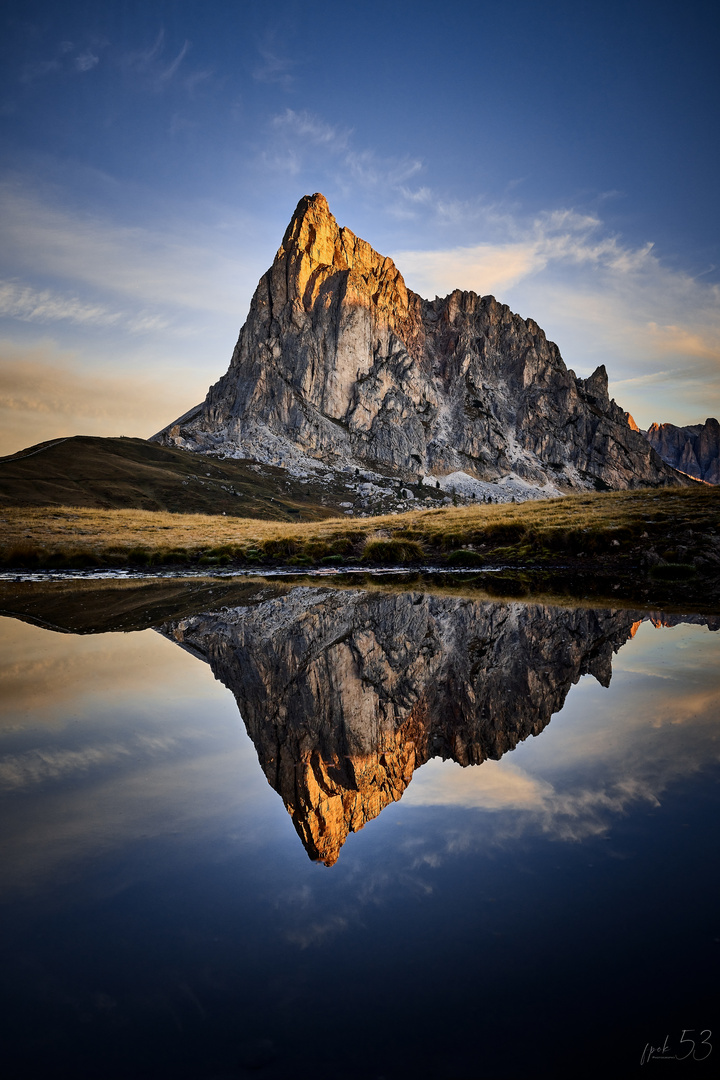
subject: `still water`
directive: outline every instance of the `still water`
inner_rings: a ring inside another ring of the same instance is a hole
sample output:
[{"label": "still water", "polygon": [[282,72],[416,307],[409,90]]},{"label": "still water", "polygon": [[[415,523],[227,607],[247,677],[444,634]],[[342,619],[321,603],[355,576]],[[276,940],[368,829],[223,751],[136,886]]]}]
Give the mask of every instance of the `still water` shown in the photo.
[{"label": "still water", "polygon": [[0,620],[2,650],[0,755],[3,1060],[7,1077],[196,1078],[203,1080],[312,1078],[439,1078],[709,1075],[718,1061],[718,961],[720,957],[720,618],[483,602],[439,595],[298,587],[280,592],[262,589],[240,606],[203,610],[140,632],[72,635],[9,618]]}]

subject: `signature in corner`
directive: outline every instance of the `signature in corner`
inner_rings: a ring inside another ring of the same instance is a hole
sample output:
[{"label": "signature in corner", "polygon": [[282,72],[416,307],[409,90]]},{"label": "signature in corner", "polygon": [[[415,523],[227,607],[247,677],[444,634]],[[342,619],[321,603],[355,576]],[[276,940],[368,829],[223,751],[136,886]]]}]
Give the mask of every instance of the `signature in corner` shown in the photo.
[{"label": "signature in corner", "polygon": [[710,1040],[712,1033],[709,1029],[700,1030],[700,1039],[691,1038],[696,1029],[683,1029],[678,1045],[679,1048],[683,1048],[682,1052],[674,1053],[674,1048],[670,1043],[670,1036],[666,1035],[663,1044],[657,1047],[646,1042],[640,1061],[641,1066],[653,1060],[670,1060],[683,1061],[691,1058],[696,1061],[702,1061],[709,1057],[712,1051]]}]

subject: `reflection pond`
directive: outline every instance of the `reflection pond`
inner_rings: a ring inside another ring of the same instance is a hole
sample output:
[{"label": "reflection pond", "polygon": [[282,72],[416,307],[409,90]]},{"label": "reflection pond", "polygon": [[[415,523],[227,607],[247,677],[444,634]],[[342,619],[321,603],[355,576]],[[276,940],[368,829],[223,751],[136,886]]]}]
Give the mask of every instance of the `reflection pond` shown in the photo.
[{"label": "reflection pond", "polygon": [[148,628],[128,633],[58,633],[58,603],[0,623],[3,653],[0,752],[3,1045],[11,1076],[134,1078],[454,1078],[631,1075],[660,1070],[704,1076],[713,1068],[720,936],[718,811],[720,796],[720,617],[482,600],[436,593],[267,585],[247,586],[235,604],[204,597],[156,617],[145,593]]}]

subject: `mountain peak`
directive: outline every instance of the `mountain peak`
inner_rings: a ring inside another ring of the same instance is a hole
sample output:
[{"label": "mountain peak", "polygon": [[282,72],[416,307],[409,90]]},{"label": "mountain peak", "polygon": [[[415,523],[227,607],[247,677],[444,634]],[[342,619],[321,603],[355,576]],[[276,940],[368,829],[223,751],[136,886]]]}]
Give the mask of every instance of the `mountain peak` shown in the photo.
[{"label": "mountain peak", "polygon": [[710,417],[702,424],[681,427],[668,423],[653,423],[647,431],[646,436],[649,442],[664,461],[685,473],[707,483],[720,484],[720,426],[716,418]]},{"label": "mountain peak", "polygon": [[426,301],[408,290],[394,262],[336,221],[323,194],[318,192],[300,198],[271,268],[260,280],[228,371],[210,391],[204,403],[156,437],[168,444],[307,469],[310,459],[348,471],[368,468],[406,481],[459,474],[491,484],[515,476],[551,495],[562,487],[583,488],[596,484],[617,488],[682,482],[679,476],[661,462],[608,394],[607,374],[603,365],[584,381],[567,369],[557,348],[533,321],[524,319],[494,299],[456,290],[443,300]]},{"label": "mountain peak", "polygon": [[284,235],[277,257],[295,247],[300,247],[309,252],[315,241],[319,232],[323,238],[329,238],[339,231],[336,221],[323,194],[304,195],[299,201]]},{"label": "mountain peak", "polygon": [[[389,324],[394,328],[398,319],[407,316],[407,292],[402,278],[391,259],[381,255],[347,228],[338,226],[324,195],[317,193],[303,197],[298,203],[277,254],[271,274],[280,263],[287,283],[288,299],[299,299],[308,312],[322,293],[327,293],[329,279],[334,278],[333,291],[339,285],[359,303],[364,303],[368,291],[376,306],[381,308]],[[342,282],[336,277],[345,274]]]}]

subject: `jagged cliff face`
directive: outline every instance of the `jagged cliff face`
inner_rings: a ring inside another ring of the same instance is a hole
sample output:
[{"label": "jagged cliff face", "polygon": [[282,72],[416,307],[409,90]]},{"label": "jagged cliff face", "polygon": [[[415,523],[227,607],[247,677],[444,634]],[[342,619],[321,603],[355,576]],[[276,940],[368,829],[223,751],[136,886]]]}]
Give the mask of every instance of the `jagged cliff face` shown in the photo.
[{"label": "jagged cliff face", "polygon": [[288,465],[305,456],[340,466],[357,465],[399,475],[445,475],[459,470],[488,481],[514,473],[531,482],[581,488],[590,484],[619,488],[682,482],[657,456],[610,397],[604,366],[586,380],[578,379],[566,367],[557,348],[531,319],[525,320],[491,297],[458,291],[430,302],[408,290],[395,264],[336,223],[322,194],[301,199],[273,264],[260,281],[226,375],[210,389],[206,401],[155,437],[166,444],[204,451],[216,451]]},{"label": "jagged cliff face", "polygon": [[704,424],[678,427],[669,423],[661,424],[653,423],[645,434],[648,441],[662,459],[674,467],[700,480],[713,484],[720,484],[720,424],[716,418],[708,418]]},{"label": "jagged cliff face", "polygon": [[401,797],[416,768],[434,756],[453,759],[465,767],[500,757],[530,735],[539,734],[562,705],[571,685],[588,672],[607,687],[611,676],[611,656],[636,630],[638,615],[628,611],[560,610],[538,605],[487,603],[421,594],[373,594],[298,587],[282,597],[273,596],[252,606],[198,615],[164,626],[164,633],[209,661],[216,677],[232,690],[268,781],[280,793],[310,858],[332,865],[347,837]]}]

